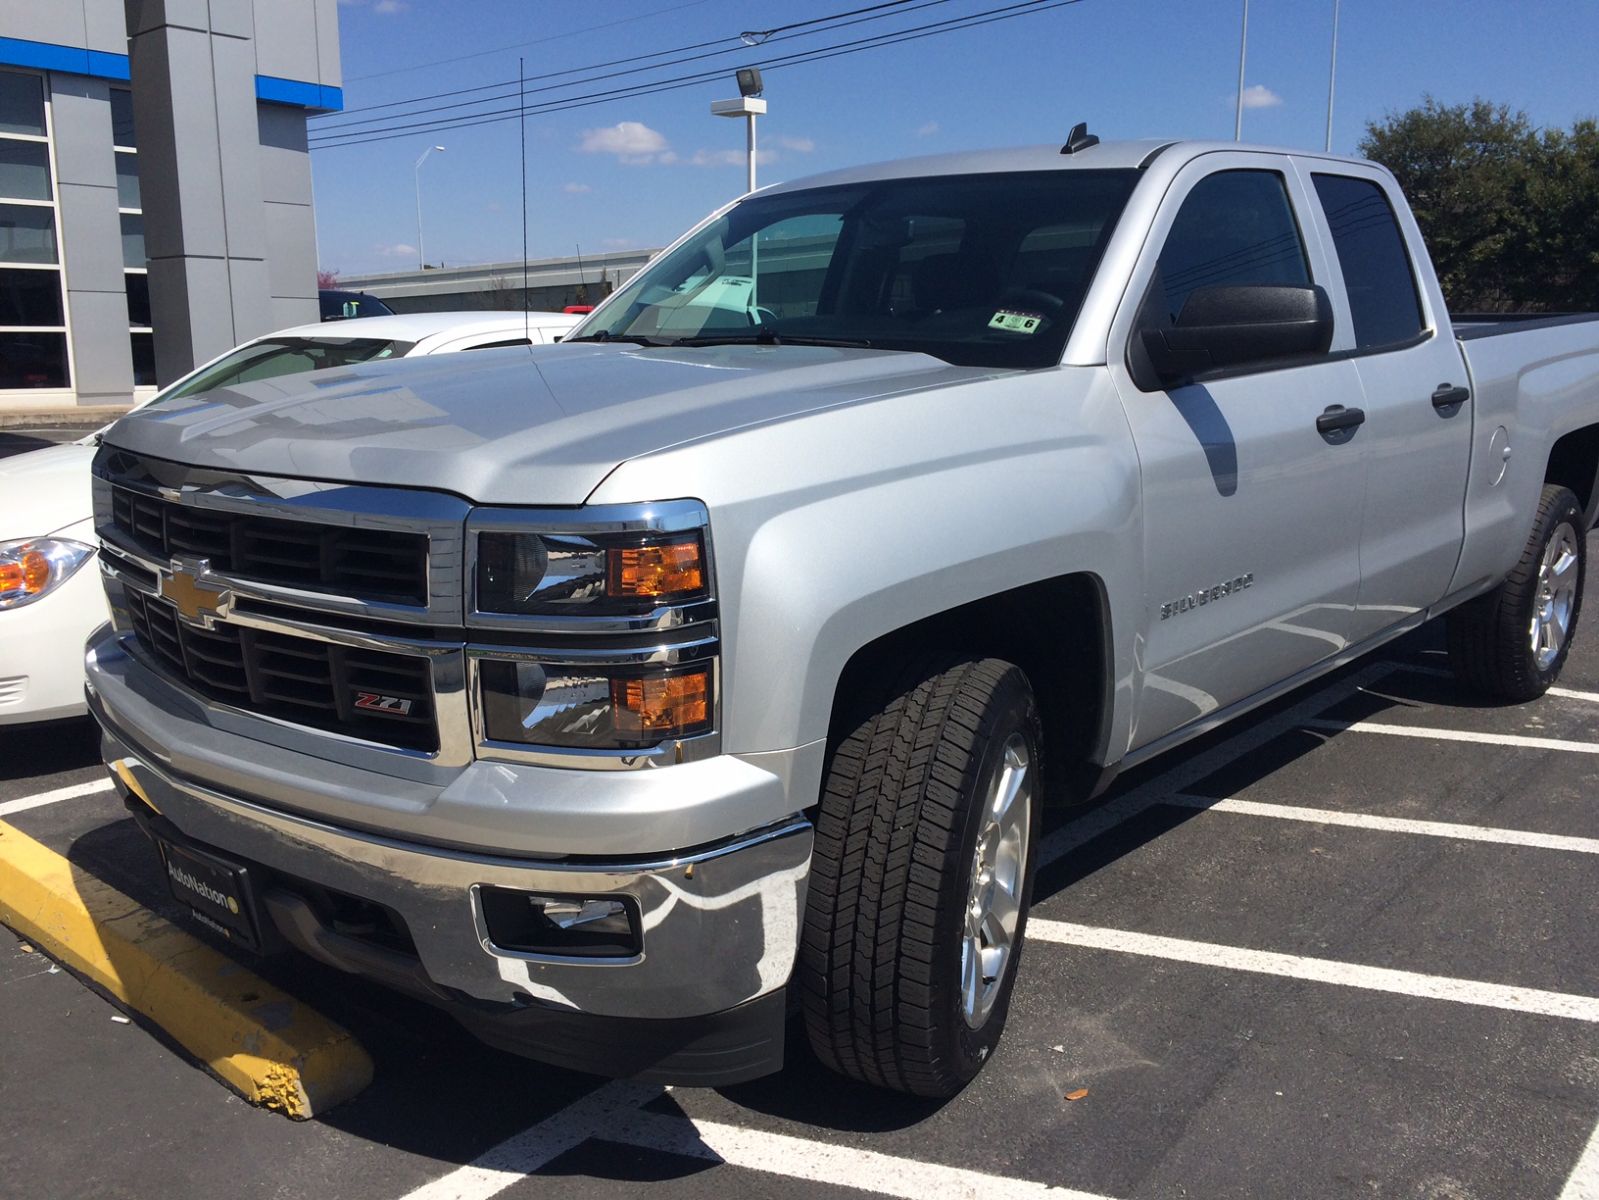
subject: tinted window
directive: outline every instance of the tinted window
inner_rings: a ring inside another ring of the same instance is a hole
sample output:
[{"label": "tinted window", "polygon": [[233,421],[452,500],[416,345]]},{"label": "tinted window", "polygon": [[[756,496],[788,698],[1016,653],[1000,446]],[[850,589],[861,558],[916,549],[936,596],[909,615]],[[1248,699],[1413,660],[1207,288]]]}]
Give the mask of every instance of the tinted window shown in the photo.
[{"label": "tinted window", "polygon": [[135,139],[132,96],[129,90],[113,88],[109,94],[113,131],[113,141],[115,145],[136,148],[138,143]]},{"label": "tinted window", "polygon": [[1409,257],[1391,205],[1380,186],[1369,180],[1343,176],[1316,174],[1312,178],[1329,224],[1349,300],[1358,349],[1390,345],[1414,338],[1422,329],[1421,310]]},{"label": "tinted window", "polygon": [[57,263],[57,249],[54,226],[54,211],[51,207],[17,205],[0,203],[0,261],[19,263],[52,264]]},{"label": "tinted window", "polygon": [[0,326],[62,326],[63,318],[59,272],[51,270],[0,269]]},{"label": "tinted window", "polygon": [[1168,317],[1174,321],[1191,292],[1207,286],[1307,285],[1311,283],[1304,248],[1281,175],[1274,172],[1243,170],[1217,173],[1199,182],[1184,200],[1158,260],[1158,287],[1163,289]]},{"label": "tinted window", "polygon": [[890,179],[751,197],[631,278],[597,324],[586,323],[576,336],[641,337],[671,343],[770,339],[868,342],[872,348],[917,351],[962,365],[1033,368],[1056,365],[1083,299],[1088,280],[1138,175],[1134,171],[1069,170]]},{"label": "tinted window", "polygon": [[52,199],[47,144],[40,142],[25,142],[6,139],[0,141],[0,198],[48,201]]},{"label": "tinted window", "polygon": [[69,382],[65,333],[48,332],[0,332],[0,389],[47,388],[66,388]]},{"label": "tinted window", "polygon": [[42,79],[38,76],[9,72],[0,72],[0,133],[10,133],[41,136],[45,135]]}]

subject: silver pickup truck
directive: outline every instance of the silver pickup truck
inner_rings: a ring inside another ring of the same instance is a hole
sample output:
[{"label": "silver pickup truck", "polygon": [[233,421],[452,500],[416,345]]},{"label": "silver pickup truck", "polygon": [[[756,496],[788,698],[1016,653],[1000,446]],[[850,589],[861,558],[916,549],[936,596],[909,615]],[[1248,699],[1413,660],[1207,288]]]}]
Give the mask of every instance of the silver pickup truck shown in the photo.
[{"label": "silver pickup truck", "polygon": [[1001,1036],[1022,946],[1043,804],[1087,801],[1115,775],[1447,611],[1449,654],[1463,682],[1508,702],[1535,698],[1559,675],[1580,611],[1586,539],[1599,503],[1599,322],[1583,316],[1452,325],[1415,224],[1390,175],[1370,162],[1231,144],[1105,143],[1077,131],[1069,145],[900,161],[782,184],[739,199],[671,246],[560,345],[260,380],[145,409],[112,428],[95,463],[97,522],[114,621],[90,642],[87,686],[111,771],[195,917],[242,947],[297,950],[442,1006],[484,1040],[554,1064],[679,1082],[721,1084],[778,1070],[793,1012],[822,1060],[852,1077],[918,1094],[950,1095],[974,1076]]}]

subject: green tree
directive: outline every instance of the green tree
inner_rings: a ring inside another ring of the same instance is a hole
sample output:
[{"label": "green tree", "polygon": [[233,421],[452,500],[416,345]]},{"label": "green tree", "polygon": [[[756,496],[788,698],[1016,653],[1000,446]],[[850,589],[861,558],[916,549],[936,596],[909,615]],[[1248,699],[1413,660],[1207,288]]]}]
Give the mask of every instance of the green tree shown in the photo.
[{"label": "green tree", "polygon": [[1580,121],[1569,131],[1535,129],[1525,114],[1482,100],[1446,107],[1428,96],[1420,107],[1369,124],[1358,150],[1391,169],[1402,186],[1425,236],[1450,308],[1457,310],[1562,310],[1599,307],[1599,127],[1591,120]]}]

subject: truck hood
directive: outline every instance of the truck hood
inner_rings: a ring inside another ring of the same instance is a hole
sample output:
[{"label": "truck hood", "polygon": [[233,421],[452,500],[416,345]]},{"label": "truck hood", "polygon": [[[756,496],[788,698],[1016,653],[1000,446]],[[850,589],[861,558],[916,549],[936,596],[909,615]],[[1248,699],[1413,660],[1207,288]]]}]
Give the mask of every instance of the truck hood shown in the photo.
[{"label": "truck hood", "polygon": [[[918,353],[815,347],[727,346],[677,349],[587,344],[529,349],[511,349],[401,360],[251,382],[141,409],[119,421],[105,435],[111,445],[180,463],[256,474],[445,490],[487,504],[578,505],[619,463],[666,447],[871,397],[961,382],[994,373],[988,368],[957,367]],[[684,480],[681,495],[695,495],[696,480]]]},{"label": "truck hood", "polygon": [[43,448],[0,460],[0,541],[43,536],[57,532],[92,516],[92,504],[90,467],[96,451],[92,446],[73,443]]}]

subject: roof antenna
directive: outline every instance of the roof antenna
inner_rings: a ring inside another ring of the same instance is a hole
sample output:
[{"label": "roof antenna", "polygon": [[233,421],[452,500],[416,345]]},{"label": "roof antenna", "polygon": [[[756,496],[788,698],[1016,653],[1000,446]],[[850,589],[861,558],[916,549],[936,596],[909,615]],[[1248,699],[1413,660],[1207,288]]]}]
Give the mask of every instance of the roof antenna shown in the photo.
[{"label": "roof antenna", "polygon": [[525,132],[526,108],[525,102],[524,59],[519,56],[519,131],[521,151],[521,225],[523,260],[522,264],[524,323],[524,339],[531,345],[529,308],[530,300],[528,286],[527,179]]},{"label": "roof antenna", "polygon": [[1066,144],[1062,146],[1060,153],[1064,155],[1071,155],[1080,152],[1098,144],[1100,140],[1097,135],[1089,134],[1086,122],[1078,122],[1070,131]]}]

